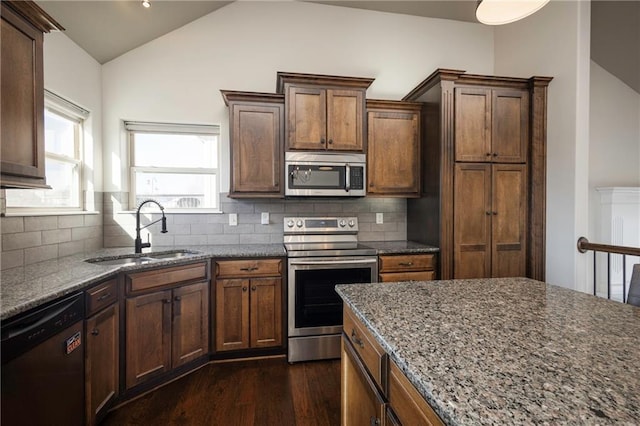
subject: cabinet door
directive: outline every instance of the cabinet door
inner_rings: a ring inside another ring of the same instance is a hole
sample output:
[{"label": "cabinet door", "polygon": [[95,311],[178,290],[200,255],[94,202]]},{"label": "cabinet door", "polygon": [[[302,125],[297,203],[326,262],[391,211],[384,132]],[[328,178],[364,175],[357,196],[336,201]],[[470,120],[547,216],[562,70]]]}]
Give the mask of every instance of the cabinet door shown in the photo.
[{"label": "cabinet door", "polygon": [[283,111],[284,106],[280,104],[233,104],[230,109],[231,129],[231,146],[232,168],[230,196],[255,194],[260,195],[271,194],[280,195],[282,191],[281,181],[282,167]]},{"label": "cabinet door", "polygon": [[327,121],[326,114],[326,93],[325,89],[315,88],[290,86],[287,101],[287,148],[294,150],[322,150],[326,149],[326,125]]},{"label": "cabinet door", "polygon": [[455,88],[455,161],[466,162],[490,162],[492,158],[491,131],[491,90],[479,88]]},{"label": "cabinet door", "polygon": [[250,332],[251,348],[279,346],[282,344],[282,278],[255,278],[250,281],[251,290],[250,295],[251,328]]},{"label": "cabinet door", "polygon": [[326,133],[327,137],[327,149],[332,150],[364,152],[364,139],[363,135],[364,119],[364,91],[360,90],[343,90],[327,89],[326,93],[327,117],[326,123],[327,127]]},{"label": "cabinet door", "polygon": [[454,187],[454,278],[478,278],[489,277],[491,272],[491,221],[492,217],[491,204],[491,164],[464,164],[455,164]]},{"label": "cabinet door", "polygon": [[341,364],[341,425],[381,425],[385,420],[385,404],[375,385],[368,375],[351,346],[343,337],[342,341]]},{"label": "cabinet door", "polygon": [[118,395],[119,381],[119,325],[118,304],[113,304],[105,309],[86,320],[85,378],[86,410],[87,425],[97,425],[98,414],[107,412],[108,404]]},{"label": "cabinet door", "polygon": [[126,299],[126,387],[130,388],[171,369],[171,291],[167,290]]},{"label": "cabinet door", "polygon": [[526,194],[527,182],[526,165],[494,165],[492,175],[493,187],[492,202],[493,206],[492,213],[492,234],[491,241],[492,277],[503,277],[526,276],[526,246],[527,198]]},{"label": "cabinet door", "polygon": [[0,131],[0,165],[1,177],[0,184],[4,187],[45,187],[44,124],[43,50],[43,34],[2,3],[1,32],[0,37],[2,41],[1,58],[2,68],[1,77],[1,93],[0,120],[2,124]]},{"label": "cabinet door", "polygon": [[527,156],[528,124],[529,117],[528,92],[519,90],[495,89],[492,92],[492,129],[491,136],[493,161],[501,163],[525,163]]},{"label": "cabinet door", "polygon": [[203,356],[208,353],[209,341],[209,297],[208,282],[203,282],[178,288],[173,291],[173,313],[172,348],[172,368],[176,367]]},{"label": "cabinet door", "polygon": [[419,146],[419,113],[407,112],[368,111],[368,153],[367,157],[368,173],[368,195],[401,196],[419,196],[419,161],[420,157]]},{"label": "cabinet door", "polygon": [[230,350],[245,349],[249,347],[249,280],[243,279],[225,279],[216,281],[216,351],[223,351]]}]

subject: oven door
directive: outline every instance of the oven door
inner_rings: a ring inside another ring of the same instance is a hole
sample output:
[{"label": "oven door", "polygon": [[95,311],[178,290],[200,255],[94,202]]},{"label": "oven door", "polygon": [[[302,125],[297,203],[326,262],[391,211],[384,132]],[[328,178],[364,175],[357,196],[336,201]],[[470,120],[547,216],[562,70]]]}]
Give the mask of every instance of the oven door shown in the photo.
[{"label": "oven door", "polygon": [[290,258],[288,262],[288,336],[310,336],[341,333],[342,325],[342,300],[335,290],[335,284],[360,284],[376,282],[378,272],[377,257],[361,256],[363,257],[299,258]]}]

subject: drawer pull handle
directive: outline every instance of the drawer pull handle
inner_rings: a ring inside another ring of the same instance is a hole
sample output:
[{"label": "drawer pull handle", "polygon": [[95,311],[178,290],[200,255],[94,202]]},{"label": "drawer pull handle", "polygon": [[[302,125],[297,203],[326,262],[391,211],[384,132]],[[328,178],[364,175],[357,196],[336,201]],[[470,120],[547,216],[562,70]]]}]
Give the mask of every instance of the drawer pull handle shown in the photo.
[{"label": "drawer pull handle", "polygon": [[95,328],[91,331],[91,334],[95,336],[99,335],[99,329]]},{"label": "drawer pull handle", "polygon": [[402,262],[398,264],[401,266],[403,266],[408,267],[413,266],[413,262]]},{"label": "drawer pull handle", "polygon": [[364,345],[361,339],[359,338],[358,337],[355,331],[355,329],[352,329],[351,336],[351,338],[355,344],[357,344],[360,348],[364,348]]},{"label": "drawer pull handle", "polygon": [[108,293],[104,294],[99,297],[98,297],[97,301],[99,302],[104,300],[112,296],[112,294],[111,293]]},{"label": "drawer pull handle", "polygon": [[241,268],[240,270],[248,272],[251,272],[259,269],[258,267],[252,266],[250,267]]}]

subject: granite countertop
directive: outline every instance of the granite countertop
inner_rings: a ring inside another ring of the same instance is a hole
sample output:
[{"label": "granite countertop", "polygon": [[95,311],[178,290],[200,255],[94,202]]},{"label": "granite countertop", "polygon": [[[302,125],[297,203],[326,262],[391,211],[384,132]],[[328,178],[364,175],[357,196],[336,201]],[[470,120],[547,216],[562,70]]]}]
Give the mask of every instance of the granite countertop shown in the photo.
[{"label": "granite countertop", "polygon": [[524,278],[488,279],[393,283],[362,285],[337,285],[337,291],[363,322],[445,423],[450,425],[507,424],[637,424],[640,417],[640,308]]},{"label": "granite countertop", "polygon": [[361,244],[376,249],[378,254],[401,254],[424,253],[435,253],[439,252],[439,248],[421,243],[410,241],[361,241]]},{"label": "granite countertop", "polygon": [[75,255],[2,271],[1,276],[2,283],[0,294],[0,320],[4,320],[37,306],[82,289],[124,270],[143,269],[160,266],[168,266],[198,259],[240,257],[278,257],[286,254],[282,244],[254,244],[250,245],[228,245],[159,247],[150,251],[154,253],[183,250],[199,252],[187,258],[168,260],[158,260],[142,265],[118,266],[97,264],[85,262],[86,259],[116,257],[132,254],[132,247],[105,249],[80,255]]}]

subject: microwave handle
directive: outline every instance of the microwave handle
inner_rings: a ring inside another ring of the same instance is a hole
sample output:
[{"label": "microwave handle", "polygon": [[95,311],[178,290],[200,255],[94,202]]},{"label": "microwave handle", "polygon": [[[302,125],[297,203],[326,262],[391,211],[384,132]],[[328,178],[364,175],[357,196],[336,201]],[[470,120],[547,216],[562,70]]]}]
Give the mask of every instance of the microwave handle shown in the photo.
[{"label": "microwave handle", "polygon": [[350,167],[349,163],[347,163],[345,169],[345,175],[346,173],[345,180],[345,191],[348,192],[350,191]]}]

